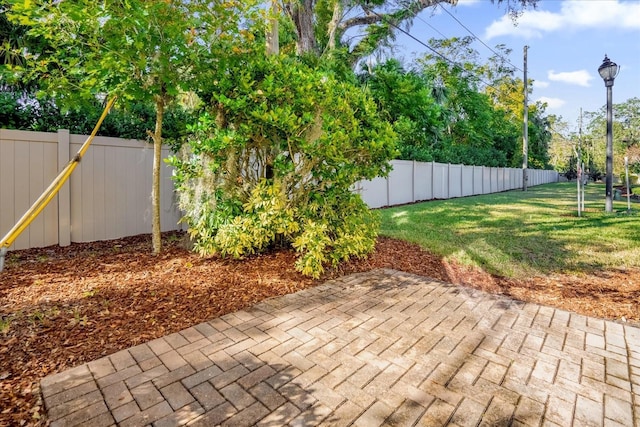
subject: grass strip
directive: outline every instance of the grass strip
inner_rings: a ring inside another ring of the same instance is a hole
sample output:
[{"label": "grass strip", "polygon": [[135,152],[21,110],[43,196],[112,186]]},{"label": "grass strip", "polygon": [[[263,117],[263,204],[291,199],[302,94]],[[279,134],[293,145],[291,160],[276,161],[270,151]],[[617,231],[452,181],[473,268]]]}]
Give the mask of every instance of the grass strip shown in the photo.
[{"label": "grass strip", "polygon": [[558,183],[531,187],[525,192],[517,190],[494,194],[426,202],[381,209],[381,234],[417,243],[426,250],[466,265],[477,266],[491,273],[514,278],[548,274],[555,272],[574,273],[613,269],[640,267],[640,203],[632,201],[632,209],[628,213],[626,199],[614,202],[614,213],[604,213],[605,195],[604,184],[588,184],[585,193],[585,212],[577,216],[576,183]]}]

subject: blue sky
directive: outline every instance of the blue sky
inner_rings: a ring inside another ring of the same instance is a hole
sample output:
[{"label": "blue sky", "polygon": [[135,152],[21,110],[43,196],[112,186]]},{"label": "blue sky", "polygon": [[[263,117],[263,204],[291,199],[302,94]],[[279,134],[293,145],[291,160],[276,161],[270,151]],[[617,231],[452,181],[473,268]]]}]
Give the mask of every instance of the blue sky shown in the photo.
[{"label": "blue sky", "polygon": [[[613,103],[620,103],[632,97],[640,97],[640,0],[540,0],[536,9],[528,9],[514,22],[506,13],[505,7],[486,0],[460,0],[455,7],[445,6],[459,21],[490,47],[502,44],[513,50],[508,60],[519,68],[523,68],[523,46],[528,45],[528,78],[534,80],[533,93],[530,97],[531,101],[541,100],[548,103],[547,114],[561,115],[576,130],[581,107],[585,111],[596,111],[606,103],[606,88],[597,70],[606,55],[622,67],[613,87]],[[414,37],[426,42],[431,38],[444,38],[436,30],[448,37],[459,37],[470,36],[469,32],[440,8],[422,11],[409,30]],[[396,55],[408,61],[429,51],[425,47],[405,36],[400,34],[396,41],[398,48]],[[477,40],[473,47],[485,58],[491,56],[492,52]]]}]

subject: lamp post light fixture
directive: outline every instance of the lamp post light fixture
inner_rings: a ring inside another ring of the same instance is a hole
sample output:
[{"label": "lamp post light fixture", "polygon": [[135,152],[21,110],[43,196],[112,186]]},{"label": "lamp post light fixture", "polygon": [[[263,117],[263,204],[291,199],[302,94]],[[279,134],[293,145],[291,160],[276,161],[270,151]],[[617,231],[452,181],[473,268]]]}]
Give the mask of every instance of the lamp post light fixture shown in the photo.
[{"label": "lamp post light fixture", "polygon": [[605,212],[613,212],[613,202],[612,198],[613,186],[613,136],[612,123],[613,119],[612,106],[612,88],[614,84],[614,80],[617,76],[619,72],[619,66],[613,62],[605,55],[603,62],[598,69],[599,74],[603,78],[607,91],[607,104],[606,108],[607,114],[606,151],[606,176],[605,180],[606,188],[606,195]]}]

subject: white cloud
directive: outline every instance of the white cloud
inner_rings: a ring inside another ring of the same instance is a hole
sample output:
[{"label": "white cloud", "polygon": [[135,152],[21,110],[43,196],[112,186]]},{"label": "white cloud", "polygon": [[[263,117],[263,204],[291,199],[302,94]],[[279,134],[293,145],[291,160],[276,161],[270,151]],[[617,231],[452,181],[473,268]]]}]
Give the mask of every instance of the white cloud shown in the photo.
[{"label": "white cloud", "polygon": [[548,79],[552,81],[557,81],[580,86],[589,87],[590,85],[590,80],[594,78],[585,70],[581,70],[569,72],[563,72],[555,73],[553,69],[548,72]]},{"label": "white cloud", "polygon": [[551,109],[556,109],[560,108],[567,103],[566,102],[566,101],[559,98],[543,97],[537,98],[537,102],[546,103],[548,108]]},{"label": "white cloud", "polygon": [[456,6],[473,6],[481,3],[481,0],[458,0],[458,2]]},{"label": "white cloud", "polygon": [[549,82],[543,81],[534,80],[533,83],[533,87],[541,89],[542,88],[546,88],[550,86],[550,84]]},{"label": "white cloud", "polygon": [[640,30],[640,2],[622,2],[618,0],[592,0],[588,1],[570,0],[564,0],[558,13],[539,10],[528,10],[514,22],[507,14],[499,20],[492,23],[485,31],[485,39],[506,35],[520,36],[528,39],[541,37],[543,33],[556,31],[562,29],[590,29],[607,28]]},{"label": "white cloud", "polygon": [[531,11],[525,13],[515,21],[508,15],[503,16],[499,21],[495,21],[485,30],[485,38],[489,39],[500,36],[507,35],[519,35],[527,39],[542,37],[542,32],[547,32],[554,31],[563,27],[562,17],[556,14],[546,11]]}]

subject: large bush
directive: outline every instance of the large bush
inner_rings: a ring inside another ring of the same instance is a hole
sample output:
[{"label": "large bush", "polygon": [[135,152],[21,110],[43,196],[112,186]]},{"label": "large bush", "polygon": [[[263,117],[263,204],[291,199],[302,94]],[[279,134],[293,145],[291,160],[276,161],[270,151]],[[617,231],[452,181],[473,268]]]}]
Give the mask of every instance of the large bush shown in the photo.
[{"label": "large bush", "polygon": [[377,232],[377,216],[368,209],[359,196],[349,191],[355,182],[387,174],[394,151],[395,135],[389,124],[379,118],[376,107],[363,90],[350,83],[338,81],[328,72],[321,72],[295,59],[278,57],[259,57],[249,55],[232,60],[224,73],[212,79],[212,85],[202,97],[210,102],[208,111],[202,115],[181,155],[171,160],[176,169],[175,179],[186,221],[196,249],[201,255],[214,253],[239,257],[258,252],[277,244],[291,245],[300,255],[295,267],[304,274],[318,277],[327,264],[336,264],[353,256],[363,256],[373,249]]}]

